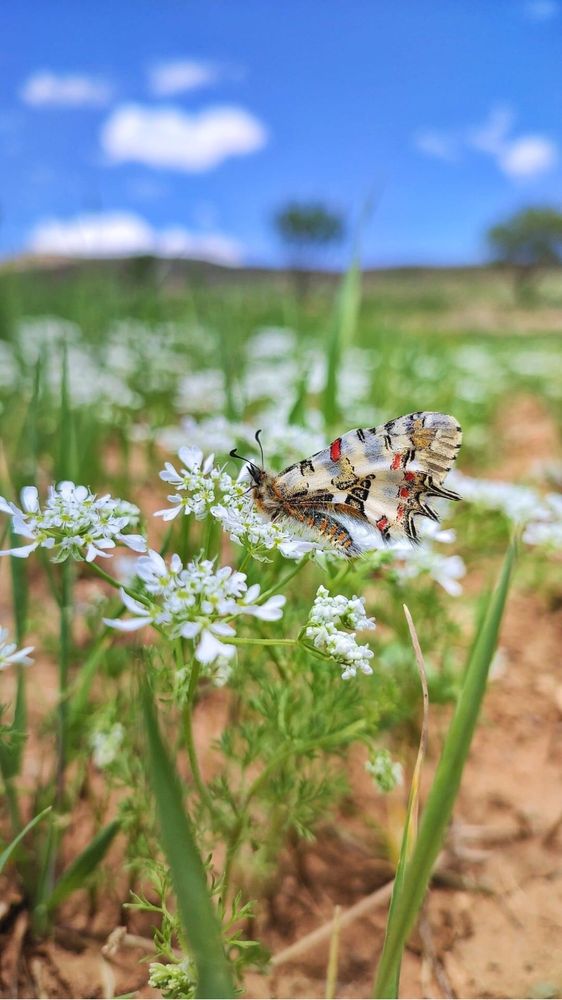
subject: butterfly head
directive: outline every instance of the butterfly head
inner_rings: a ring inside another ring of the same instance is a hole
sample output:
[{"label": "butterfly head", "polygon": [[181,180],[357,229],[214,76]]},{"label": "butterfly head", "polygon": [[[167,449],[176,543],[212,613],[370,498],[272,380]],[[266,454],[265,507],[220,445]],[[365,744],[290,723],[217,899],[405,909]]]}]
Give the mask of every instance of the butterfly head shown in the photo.
[{"label": "butterfly head", "polygon": [[232,449],[229,453],[231,457],[246,463],[249,472],[255,486],[261,486],[267,475],[264,466],[264,458],[263,449],[260,438],[261,430],[258,430],[254,436],[259,446],[261,458],[261,467],[249,459],[239,454],[236,449]]}]

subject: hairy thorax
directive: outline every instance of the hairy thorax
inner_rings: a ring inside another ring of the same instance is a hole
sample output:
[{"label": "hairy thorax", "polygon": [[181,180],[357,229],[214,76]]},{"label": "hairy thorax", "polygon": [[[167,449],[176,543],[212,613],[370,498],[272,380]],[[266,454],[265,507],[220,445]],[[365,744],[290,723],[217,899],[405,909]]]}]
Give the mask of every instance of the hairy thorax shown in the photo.
[{"label": "hairy thorax", "polygon": [[253,499],[260,512],[273,521],[283,513],[286,502],[275,483],[274,478],[264,473],[256,483],[253,488]]}]

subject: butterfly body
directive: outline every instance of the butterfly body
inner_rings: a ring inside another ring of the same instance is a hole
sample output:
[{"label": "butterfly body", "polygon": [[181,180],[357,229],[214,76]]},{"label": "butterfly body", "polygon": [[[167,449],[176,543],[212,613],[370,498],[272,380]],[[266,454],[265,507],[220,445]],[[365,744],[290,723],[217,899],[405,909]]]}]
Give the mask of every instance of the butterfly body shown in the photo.
[{"label": "butterfly body", "polygon": [[286,522],[289,529],[298,527],[315,540],[328,542],[351,557],[381,544],[405,540],[417,541],[415,518],[421,515],[437,522],[438,516],[427,502],[431,497],[459,500],[459,496],[443,486],[443,482],[455,460],[462,441],[461,428],[453,417],[440,413],[419,411],[390,421],[378,427],[354,430],[334,440],[330,446],[274,475],[250,462],[253,500],[260,512],[272,521]]}]

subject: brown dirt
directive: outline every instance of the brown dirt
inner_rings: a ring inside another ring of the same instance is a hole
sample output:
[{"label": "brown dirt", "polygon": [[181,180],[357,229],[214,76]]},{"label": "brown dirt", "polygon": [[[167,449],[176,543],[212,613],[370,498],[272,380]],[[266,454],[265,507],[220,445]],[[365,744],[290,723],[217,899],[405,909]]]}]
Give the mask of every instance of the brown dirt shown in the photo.
[{"label": "brown dirt", "polygon": [[[430,889],[422,918],[403,959],[401,996],[513,997],[562,996],[562,963],[559,945],[562,926],[562,799],[559,792],[562,757],[562,680],[559,651],[562,634],[562,603],[559,589],[556,598],[513,592],[503,627],[499,656],[465,773],[444,855]],[[282,952],[311,932],[328,924],[338,906],[342,914],[389,883],[404,810],[403,792],[382,798],[364,773],[362,756],[353,753],[349,762],[354,794],[338,819],[320,830],[314,844],[286,851],[280,861],[279,877],[260,907],[252,931],[279,960],[268,974],[247,976],[247,997],[324,997],[330,937],[287,961]],[[147,965],[141,960],[151,954],[151,920],[121,907],[129,898],[117,844],[110,855],[111,875],[95,898],[78,892],[63,908],[52,940],[33,944],[18,890],[9,877],[0,877],[0,997],[117,997],[128,992],[142,999],[160,995],[146,986]],[[503,479],[523,478],[558,452],[559,441],[549,413],[536,398],[522,395],[497,415],[496,430],[505,461],[496,472]],[[387,902],[383,900],[342,930],[336,997],[370,997],[373,972],[383,939]],[[31,788],[47,763],[39,736],[39,722],[56,699],[55,666],[47,661],[35,665],[30,708],[31,753],[26,754],[25,779]],[[202,751],[224,717],[226,693],[216,691],[199,705],[194,728]],[[67,837],[69,860],[92,833],[87,801],[82,803]],[[431,708],[431,746],[425,766],[427,786],[449,712]],[[82,581],[77,596],[86,599],[103,583]],[[107,938],[127,923],[127,936],[118,931],[113,948],[105,949]],[[469,593],[478,582],[473,573],[466,581]],[[212,771],[212,757],[207,754],[203,770]]]},{"label": "brown dirt", "polygon": [[[510,602],[503,631],[500,675],[492,681],[465,774],[443,862],[429,894],[422,921],[404,957],[401,990],[402,996],[528,997],[544,983],[562,986],[559,946],[562,919],[561,802],[559,788],[562,759],[562,680],[558,669],[562,614],[534,595],[514,595]],[[344,911],[388,882],[393,868],[381,855],[381,838],[389,848],[396,842],[396,819],[403,807],[399,796],[377,797],[358,760],[352,756],[353,803],[336,822],[320,831],[316,843],[298,851],[287,851],[281,861],[279,881],[258,914],[254,930],[275,955],[331,919],[337,905]],[[17,891],[6,882],[1,968],[2,996],[97,998],[131,992],[140,998],[158,995],[146,987],[146,968],[138,938],[127,939],[105,957],[102,950],[109,934],[123,922],[124,887],[119,878],[89,904],[86,894],[77,894],[63,909],[54,939],[34,946],[29,938],[25,911],[17,912]],[[372,974],[382,941],[386,906],[380,905],[341,931],[337,997],[371,996]],[[266,976],[250,975],[247,984],[248,997],[323,997],[329,940],[291,961],[281,962]],[[202,704],[197,728],[201,734],[223,711],[224,693]],[[129,914],[129,932],[150,942],[149,922]],[[447,721],[440,709],[432,708],[433,743]],[[77,844],[84,838],[85,820],[76,827]],[[119,876],[119,857],[114,858],[115,872]]]}]

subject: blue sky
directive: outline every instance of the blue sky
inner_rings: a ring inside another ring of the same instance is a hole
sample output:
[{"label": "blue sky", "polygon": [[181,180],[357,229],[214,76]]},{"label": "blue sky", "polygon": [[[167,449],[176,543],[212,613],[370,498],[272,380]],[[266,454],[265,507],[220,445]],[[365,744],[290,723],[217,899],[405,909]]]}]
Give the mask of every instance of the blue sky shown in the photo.
[{"label": "blue sky", "polygon": [[[486,254],[482,234],[488,224],[525,204],[562,201],[562,0],[246,0],[112,0],[86,4],[70,0],[21,0],[2,7],[0,41],[0,254],[26,250],[115,253],[133,250],[208,256],[233,262],[282,263],[283,256],[269,223],[274,209],[289,198],[325,200],[355,219],[369,195],[377,202],[363,240],[365,264],[458,263],[479,261]],[[329,262],[344,261],[344,249]]]}]

